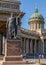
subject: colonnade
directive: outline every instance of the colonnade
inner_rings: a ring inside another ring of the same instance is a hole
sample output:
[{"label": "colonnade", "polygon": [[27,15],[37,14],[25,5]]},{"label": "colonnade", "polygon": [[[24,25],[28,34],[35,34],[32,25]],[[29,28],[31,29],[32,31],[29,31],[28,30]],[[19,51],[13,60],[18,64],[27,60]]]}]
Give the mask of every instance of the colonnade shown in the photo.
[{"label": "colonnade", "polygon": [[44,29],[44,27],[43,23],[31,23],[29,27],[29,31],[30,29],[33,30],[40,29]]},{"label": "colonnade", "polygon": [[25,52],[27,54],[35,54],[33,53],[37,54],[39,52],[38,49],[38,40],[34,39],[22,38],[21,37],[21,42],[22,52]]},{"label": "colonnade", "polygon": [[21,40],[22,53],[26,52],[24,53],[29,54],[46,54],[46,40],[44,40],[44,39],[40,41],[40,40],[35,39],[31,39],[22,37]]}]

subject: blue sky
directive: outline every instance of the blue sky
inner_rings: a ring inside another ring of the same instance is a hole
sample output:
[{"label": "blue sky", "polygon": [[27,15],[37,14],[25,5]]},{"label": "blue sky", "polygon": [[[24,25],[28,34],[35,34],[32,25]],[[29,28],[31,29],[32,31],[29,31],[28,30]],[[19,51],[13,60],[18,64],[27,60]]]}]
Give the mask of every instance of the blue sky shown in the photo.
[{"label": "blue sky", "polygon": [[28,22],[30,17],[34,11],[36,6],[38,6],[39,12],[41,14],[42,14],[45,20],[44,19],[45,23],[45,29],[46,27],[46,0],[20,0],[21,2],[20,10],[24,12],[25,14],[23,18],[22,19],[22,27],[28,29]]}]

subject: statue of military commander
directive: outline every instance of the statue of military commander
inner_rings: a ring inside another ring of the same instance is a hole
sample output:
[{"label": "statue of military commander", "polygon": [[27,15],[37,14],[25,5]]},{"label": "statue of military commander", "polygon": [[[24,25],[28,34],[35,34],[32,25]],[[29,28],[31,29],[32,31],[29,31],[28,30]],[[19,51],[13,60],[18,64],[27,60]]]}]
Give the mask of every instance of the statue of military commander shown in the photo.
[{"label": "statue of military commander", "polygon": [[[17,17],[12,17],[8,19],[6,27],[7,29],[7,38],[10,39],[16,38],[17,36],[18,24],[20,26],[21,25],[19,21],[17,23],[16,18]],[[19,19],[19,18],[18,17],[18,19]]]}]

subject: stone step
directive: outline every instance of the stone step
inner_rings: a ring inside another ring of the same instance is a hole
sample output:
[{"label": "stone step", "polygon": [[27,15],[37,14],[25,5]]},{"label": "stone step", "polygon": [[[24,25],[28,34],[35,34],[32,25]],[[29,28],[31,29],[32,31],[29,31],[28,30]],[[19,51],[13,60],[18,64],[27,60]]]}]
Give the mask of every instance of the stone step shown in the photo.
[{"label": "stone step", "polygon": [[39,64],[27,64],[23,62],[19,61],[21,62],[16,61],[18,62],[6,62],[2,64],[5,65],[41,65]]},{"label": "stone step", "polygon": [[4,64],[2,65],[23,65],[27,64],[23,61],[7,61],[2,63]]},{"label": "stone step", "polygon": [[22,61],[23,60],[21,56],[7,56],[6,58],[5,56],[5,61]]}]

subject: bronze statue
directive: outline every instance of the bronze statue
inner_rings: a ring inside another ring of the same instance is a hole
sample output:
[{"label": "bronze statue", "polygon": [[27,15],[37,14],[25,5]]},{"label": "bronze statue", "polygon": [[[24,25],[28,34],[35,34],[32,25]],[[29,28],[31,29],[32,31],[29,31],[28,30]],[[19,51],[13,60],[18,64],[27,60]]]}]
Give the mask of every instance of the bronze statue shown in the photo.
[{"label": "bronze statue", "polygon": [[[12,17],[8,19],[6,27],[7,29],[7,35],[8,39],[11,39],[18,38],[17,35],[18,26],[21,26],[21,23],[18,17],[18,20],[17,17]],[[17,19],[17,20],[16,21],[16,19]]]}]

